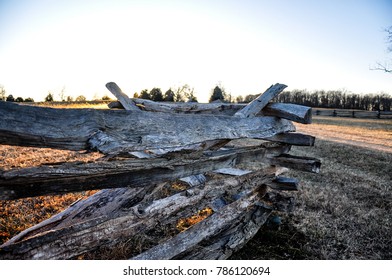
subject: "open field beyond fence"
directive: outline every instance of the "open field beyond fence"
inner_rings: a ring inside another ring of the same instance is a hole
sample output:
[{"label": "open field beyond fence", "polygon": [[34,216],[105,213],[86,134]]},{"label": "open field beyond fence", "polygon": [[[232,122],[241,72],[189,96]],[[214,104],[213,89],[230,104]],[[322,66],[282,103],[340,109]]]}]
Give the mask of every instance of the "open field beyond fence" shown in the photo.
[{"label": "open field beyond fence", "polygon": [[294,154],[301,155],[305,154],[320,158],[322,162],[322,169],[320,174],[311,174],[300,172],[290,171],[290,176],[299,178],[302,182],[300,190],[296,195],[297,202],[295,211],[291,214],[281,217],[283,223],[279,226],[267,226],[237,254],[232,258],[253,259],[392,259],[392,240],[389,235],[392,230],[392,120],[361,120],[344,118],[314,117],[313,124],[306,126],[296,124],[298,131],[307,133],[316,136],[315,148],[310,149],[299,147],[293,147]]},{"label": "open field beyond fence", "polygon": [[[318,137],[314,148],[293,147],[293,154],[304,155],[321,158],[323,165],[320,175],[293,171],[288,175],[301,179],[300,191],[295,195],[297,200],[296,207],[293,213],[280,216],[282,223],[269,223],[241,250],[231,257],[234,259],[392,259],[392,242],[390,236],[392,229],[392,218],[391,214],[392,198],[392,120],[364,120],[341,118],[320,117],[316,116],[313,124],[307,126],[296,124],[298,130]],[[59,212],[78,199],[82,199],[95,191],[81,193],[31,198],[6,201],[0,201],[0,244],[21,231]],[[99,155],[56,150],[0,146],[0,169],[38,165],[46,162],[87,161],[95,159]],[[108,256],[101,252],[100,258],[123,258],[132,244],[122,244],[118,249],[118,255]]]},{"label": "open field beyond fence", "polygon": [[326,116],[341,117],[362,118],[369,118],[388,119],[392,119],[392,112],[390,111],[371,111],[361,110],[339,109],[332,109],[314,108],[313,110],[313,114],[317,116]]}]

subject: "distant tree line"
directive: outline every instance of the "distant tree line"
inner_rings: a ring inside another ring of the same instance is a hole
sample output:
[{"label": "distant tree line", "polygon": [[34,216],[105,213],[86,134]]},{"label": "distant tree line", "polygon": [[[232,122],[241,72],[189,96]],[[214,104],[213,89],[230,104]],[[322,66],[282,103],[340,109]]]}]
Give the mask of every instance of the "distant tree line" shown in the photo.
[{"label": "distant tree line", "polygon": [[[375,111],[381,110],[382,111],[390,111],[392,107],[392,96],[386,93],[376,94],[356,94],[339,90],[331,91],[318,90],[316,91],[310,92],[306,90],[294,90],[290,91],[285,91],[279,94],[273,101],[283,103],[292,103],[312,107],[346,109],[353,109]],[[239,103],[248,103],[254,99],[259,95],[248,95],[244,97],[240,96],[235,100]]]},{"label": "distant tree line", "polygon": [[132,96],[135,98],[138,98],[150,100],[158,102],[164,101],[167,102],[198,102],[195,93],[194,89],[187,84],[173,89],[169,88],[164,94],[160,88],[155,87],[151,90],[144,89],[140,93],[136,93]]},{"label": "distant tree line", "polygon": [[21,97],[16,97],[15,99],[13,95],[6,95],[6,91],[3,85],[0,85],[0,101],[17,102],[34,102],[33,98],[28,98],[24,99]]},{"label": "distant tree line", "polygon": [[[293,90],[291,91],[285,91],[279,94],[273,101],[283,103],[291,103],[303,105],[311,107],[344,109],[353,109],[373,111],[390,111],[392,107],[392,96],[386,93],[374,94],[356,94],[340,90],[332,90],[330,91],[318,90],[311,92],[304,90]],[[146,99],[159,102],[163,101],[168,102],[197,102],[194,89],[187,84],[173,89],[169,88],[164,94],[161,89],[156,87],[151,90],[144,89],[139,93],[135,93],[133,97],[136,98]],[[238,96],[234,101],[231,94],[227,94],[223,86],[218,84],[211,90],[209,102],[223,102],[230,103],[234,102],[241,103],[248,103],[255,99],[258,95],[254,95]],[[33,98],[28,98],[24,99],[20,97],[15,98],[11,95],[7,96],[3,86],[0,85],[0,100],[12,102],[34,102]],[[63,95],[62,101],[87,101],[86,96],[80,95],[74,99],[70,96],[66,97]],[[48,102],[54,101],[53,95],[50,91],[44,100]],[[110,97],[105,96],[100,100],[110,100]]]},{"label": "distant tree line", "polygon": [[8,95],[7,97],[1,98],[0,99],[1,100],[9,102],[34,102],[34,99],[32,98],[26,98],[24,99],[21,97],[14,98],[13,95]]},{"label": "distant tree line", "polygon": [[374,94],[356,94],[338,90],[334,91],[326,91],[322,90],[311,92],[304,90],[295,90],[291,91],[284,91],[276,97],[274,101],[285,103],[293,103],[313,107],[345,109],[353,109],[373,111],[390,111],[392,106],[392,96],[386,93]]}]

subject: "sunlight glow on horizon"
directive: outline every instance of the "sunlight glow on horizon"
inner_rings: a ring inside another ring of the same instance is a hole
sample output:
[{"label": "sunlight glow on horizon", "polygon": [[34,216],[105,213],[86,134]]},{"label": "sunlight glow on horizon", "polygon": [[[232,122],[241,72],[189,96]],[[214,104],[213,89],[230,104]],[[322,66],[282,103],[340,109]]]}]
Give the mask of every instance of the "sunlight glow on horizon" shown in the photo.
[{"label": "sunlight glow on horizon", "polygon": [[82,94],[90,99],[96,96],[110,95],[105,86],[106,82],[114,81],[130,96],[144,89],[160,88],[164,91],[187,83],[194,88],[199,101],[206,102],[214,86],[220,83],[234,96],[260,93],[273,83],[283,83],[288,85],[288,89],[329,90],[344,89],[358,93],[392,92],[392,77],[378,71],[368,71],[372,64],[392,56],[385,52],[387,47],[382,29],[392,25],[392,18],[381,11],[392,7],[385,1],[331,1],[309,5],[309,1],[146,1],[53,1],[37,0],[33,1],[0,1],[0,35],[2,39],[0,45],[0,83],[12,96],[33,97],[36,101],[43,100],[50,90],[56,96],[65,87],[65,95],[77,96]]}]

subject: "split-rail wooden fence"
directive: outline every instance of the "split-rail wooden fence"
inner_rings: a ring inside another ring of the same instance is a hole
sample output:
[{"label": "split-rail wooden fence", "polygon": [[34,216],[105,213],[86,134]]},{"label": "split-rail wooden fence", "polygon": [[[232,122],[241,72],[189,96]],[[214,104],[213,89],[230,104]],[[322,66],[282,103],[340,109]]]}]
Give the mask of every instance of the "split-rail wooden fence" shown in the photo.
[{"label": "split-rail wooden fence", "polygon": [[[288,153],[292,145],[314,146],[315,137],[296,133],[292,121],[309,124],[312,116],[310,107],[269,102],[287,86],[280,84],[275,84],[246,106],[221,103],[202,104],[196,103],[161,103],[138,99],[129,99],[115,83],[107,83],[107,87],[119,100],[108,105],[113,109],[58,109],[15,104],[10,102],[0,102],[0,144],[63,149],[78,151],[100,151],[104,156],[99,160],[90,163],[72,162],[0,171],[0,199],[7,200],[96,189],[102,190],[84,200],[77,201],[64,211],[20,233],[0,246],[0,259],[73,259],[98,250],[114,248],[120,244],[128,244],[135,247],[129,258],[136,259],[225,259],[244,246],[257,232],[273,211],[292,211],[294,201],[289,192],[298,190],[298,180],[281,176],[288,168],[319,173],[320,161],[314,158],[293,156]],[[208,208],[210,215],[184,230],[177,227],[180,220],[191,217]]]}]

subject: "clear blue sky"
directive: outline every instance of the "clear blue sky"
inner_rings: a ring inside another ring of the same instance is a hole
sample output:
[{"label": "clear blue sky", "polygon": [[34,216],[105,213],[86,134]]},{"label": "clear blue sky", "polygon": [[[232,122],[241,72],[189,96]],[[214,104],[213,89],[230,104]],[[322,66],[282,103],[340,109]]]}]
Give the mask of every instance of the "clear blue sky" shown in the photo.
[{"label": "clear blue sky", "polygon": [[392,25],[392,0],[354,0],[306,1],[287,0],[198,1],[131,0],[125,1],[74,0],[62,1],[36,0],[0,0],[0,84],[4,86],[8,94],[42,100],[50,91],[57,96],[64,87],[65,94],[75,96],[82,94],[90,98],[110,94],[105,87],[106,82],[115,81],[129,96],[146,88],[160,87],[163,91],[186,83],[195,88],[199,101],[207,101],[212,88],[219,83],[233,96],[260,93],[270,85],[277,82],[287,84],[289,89],[344,89],[357,93],[392,92],[392,74],[368,70],[378,62],[391,62],[392,54],[387,52],[386,34],[383,30]]}]

